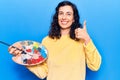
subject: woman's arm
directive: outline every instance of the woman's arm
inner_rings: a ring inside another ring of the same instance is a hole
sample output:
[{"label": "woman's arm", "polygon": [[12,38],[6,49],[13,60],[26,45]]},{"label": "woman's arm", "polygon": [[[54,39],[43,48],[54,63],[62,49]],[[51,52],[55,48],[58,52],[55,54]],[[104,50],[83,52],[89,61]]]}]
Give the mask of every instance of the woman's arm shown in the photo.
[{"label": "woman's arm", "polygon": [[47,77],[48,71],[47,63],[45,62],[43,63],[38,65],[32,66],[26,66],[26,68],[27,68],[38,77],[42,79],[45,79],[43,78]]},{"label": "woman's arm", "polygon": [[96,71],[100,68],[101,62],[101,55],[100,54],[93,43],[91,39],[87,45],[84,44],[85,52],[86,57],[86,61],[88,68],[89,68],[94,71]]}]

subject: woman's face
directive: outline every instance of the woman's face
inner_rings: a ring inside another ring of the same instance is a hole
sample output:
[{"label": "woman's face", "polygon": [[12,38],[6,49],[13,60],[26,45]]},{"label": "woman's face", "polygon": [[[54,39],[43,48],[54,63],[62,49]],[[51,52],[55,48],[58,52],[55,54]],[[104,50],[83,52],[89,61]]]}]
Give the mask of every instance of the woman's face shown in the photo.
[{"label": "woman's face", "polygon": [[74,21],[74,18],[73,13],[74,15],[72,7],[67,5],[65,6],[63,6],[59,8],[58,15],[58,22],[62,30],[63,28],[63,30],[66,29],[70,29],[71,26]]}]

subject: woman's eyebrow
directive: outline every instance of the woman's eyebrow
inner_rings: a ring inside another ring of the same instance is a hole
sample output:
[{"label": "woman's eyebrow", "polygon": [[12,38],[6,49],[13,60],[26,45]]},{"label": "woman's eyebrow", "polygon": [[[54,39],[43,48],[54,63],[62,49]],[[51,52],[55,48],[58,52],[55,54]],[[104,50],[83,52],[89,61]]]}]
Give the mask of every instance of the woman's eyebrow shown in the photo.
[{"label": "woman's eyebrow", "polygon": [[[65,13],[74,13],[69,11],[68,11]],[[62,11],[57,11],[60,12],[64,12]]]}]

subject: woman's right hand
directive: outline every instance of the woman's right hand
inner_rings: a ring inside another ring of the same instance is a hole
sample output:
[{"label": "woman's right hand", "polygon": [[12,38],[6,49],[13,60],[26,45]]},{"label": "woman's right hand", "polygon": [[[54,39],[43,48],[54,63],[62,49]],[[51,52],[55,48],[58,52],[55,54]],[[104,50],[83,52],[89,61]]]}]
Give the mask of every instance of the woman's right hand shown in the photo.
[{"label": "woman's right hand", "polygon": [[18,42],[12,45],[8,48],[9,53],[15,56],[19,54],[21,54],[22,50],[22,45]]}]

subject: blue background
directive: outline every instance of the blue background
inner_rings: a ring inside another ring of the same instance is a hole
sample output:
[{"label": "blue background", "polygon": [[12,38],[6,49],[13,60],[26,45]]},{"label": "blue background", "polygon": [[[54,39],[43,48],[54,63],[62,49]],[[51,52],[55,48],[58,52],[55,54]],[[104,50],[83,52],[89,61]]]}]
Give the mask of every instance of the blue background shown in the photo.
[{"label": "blue background", "polygon": [[[75,3],[79,9],[79,13],[81,17],[82,24],[84,20],[87,20],[87,30],[99,51],[102,57],[102,64],[100,69],[98,72],[94,72],[88,69],[87,68],[87,73],[86,80],[119,80],[119,76],[120,68],[119,70],[120,64],[120,50],[120,46],[119,48],[120,42],[120,26],[119,28],[120,22],[120,1],[118,0],[70,0],[70,1]],[[52,15],[54,14],[54,10],[57,5],[61,0],[0,0],[0,40],[12,44],[17,41],[24,40],[33,40],[41,42],[42,39],[47,35],[51,21]],[[0,44],[0,80],[40,80],[34,74],[29,71],[23,66],[19,65],[15,63],[11,60],[12,56],[8,52],[8,47],[4,45]]]}]

